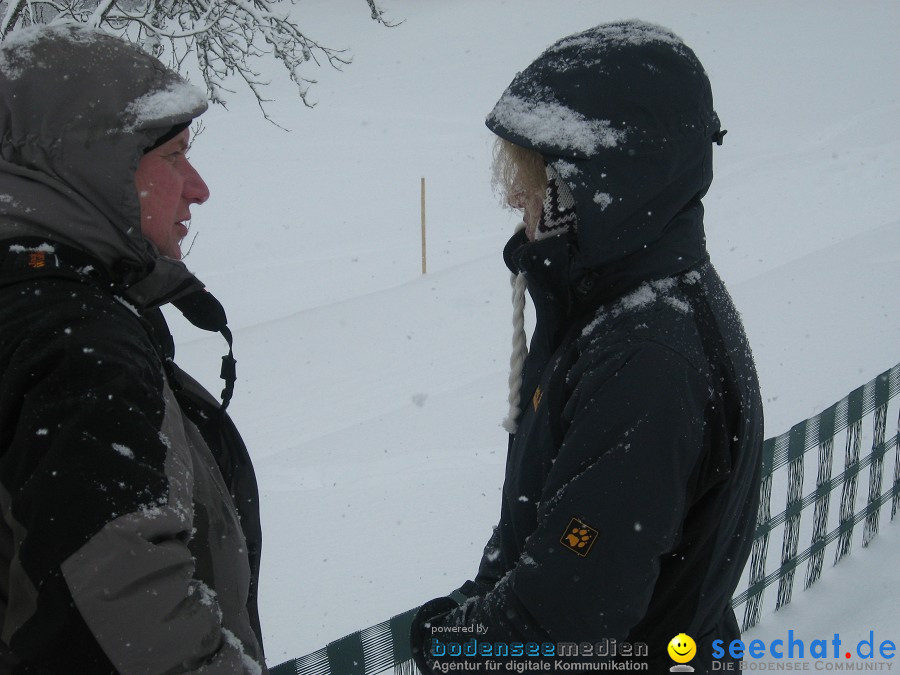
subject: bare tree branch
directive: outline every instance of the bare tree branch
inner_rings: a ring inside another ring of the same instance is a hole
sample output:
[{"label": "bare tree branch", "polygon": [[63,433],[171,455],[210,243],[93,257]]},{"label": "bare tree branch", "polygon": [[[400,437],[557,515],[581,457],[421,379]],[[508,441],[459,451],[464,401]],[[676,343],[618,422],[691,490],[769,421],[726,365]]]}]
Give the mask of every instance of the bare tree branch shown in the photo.
[{"label": "bare tree branch", "polygon": [[[223,84],[228,78],[237,77],[253,94],[265,118],[274,123],[266,111],[263,91],[269,83],[261,79],[256,65],[266,59],[274,59],[279,62],[295,85],[300,99],[308,108],[315,105],[309,97],[309,87],[317,82],[305,73],[311,66],[320,67],[325,63],[338,70],[352,61],[347,51],[326,46],[314,40],[293,23],[288,12],[297,0],[0,0],[0,41],[14,31],[33,24],[73,20],[97,27],[135,42],[158,57],[167,59],[170,66],[180,71],[184,70],[189,56],[193,55],[205,84],[209,101],[225,107],[228,94],[235,94]],[[388,21],[375,0],[366,0],[373,20],[387,27],[399,25]]]},{"label": "bare tree branch", "polygon": [[375,0],[366,0],[371,10],[371,18],[377,22],[387,27],[395,27],[404,22],[395,23],[391,23],[384,18],[384,12],[377,5]]}]

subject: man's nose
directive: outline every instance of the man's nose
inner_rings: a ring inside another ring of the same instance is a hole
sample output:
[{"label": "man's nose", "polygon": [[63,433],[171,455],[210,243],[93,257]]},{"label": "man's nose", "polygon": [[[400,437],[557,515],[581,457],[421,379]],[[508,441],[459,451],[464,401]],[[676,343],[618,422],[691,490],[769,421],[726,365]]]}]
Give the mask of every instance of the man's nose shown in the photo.
[{"label": "man's nose", "polygon": [[208,186],[197,171],[190,162],[187,162],[185,180],[183,191],[184,198],[191,203],[203,204],[209,198],[210,194]]}]

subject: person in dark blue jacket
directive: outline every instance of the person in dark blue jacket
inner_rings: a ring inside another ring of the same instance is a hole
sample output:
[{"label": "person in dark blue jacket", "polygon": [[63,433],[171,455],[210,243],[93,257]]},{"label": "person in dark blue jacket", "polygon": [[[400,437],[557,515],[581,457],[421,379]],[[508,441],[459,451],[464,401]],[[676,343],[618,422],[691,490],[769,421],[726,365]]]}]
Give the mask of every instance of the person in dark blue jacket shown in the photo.
[{"label": "person in dark blue jacket", "polygon": [[[536,324],[526,356],[514,360],[511,431],[499,522],[487,545],[476,577],[460,589],[467,600],[436,599],[419,610],[411,634],[418,669],[429,674],[450,661],[528,661],[542,672],[563,671],[567,661],[645,663],[650,672],[666,672],[675,665],[705,672],[712,669],[712,642],[740,637],[730,601],[749,553],[756,524],[763,431],[763,413],[755,366],[741,320],[706,251],[702,199],[711,185],[713,146],[723,138],[707,75],[693,51],[668,29],[637,21],[604,24],[558,41],[515,77],[486,120],[499,139],[495,174],[511,205],[523,209],[525,226],[506,245],[504,262],[524,283],[535,307]],[[690,637],[697,651],[674,662],[667,647],[682,634]],[[470,644],[458,657],[446,651],[448,643]]]}]

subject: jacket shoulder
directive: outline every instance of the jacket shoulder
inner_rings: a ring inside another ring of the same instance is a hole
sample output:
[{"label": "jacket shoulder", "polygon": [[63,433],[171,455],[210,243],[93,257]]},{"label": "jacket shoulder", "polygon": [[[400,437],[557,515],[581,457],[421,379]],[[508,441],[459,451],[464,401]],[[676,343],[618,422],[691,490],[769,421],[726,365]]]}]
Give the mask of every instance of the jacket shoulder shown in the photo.
[{"label": "jacket shoulder", "polygon": [[91,405],[99,405],[101,397],[131,402],[146,411],[161,409],[165,375],[164,362],[136,311],[101,290],[75,281],[49,279],[31,283],[16,284],[0,290],[0,395],[8,405],[3,405],[2,416],[11,422],[19,410],[34,406],[41,410],[58,409],[57,414],[76,414],[76,401],[80,401],[81,412]]},{"label": "jacket shoulder", "polygon": [[703,377],[708,376],[709,366],[704,355],[703,341],[697,315],[699,309],[696,297],[684,288],[687,279],[680,277],[647,282],[613,302],[600,306],[579,337],[579,350],[583,367],[588,368],[619,359],[626,360],[637,352],[666,354],[685,363]]},{"label": "jacket shoulder", "polygon": [[0,334],[0,344],[4,349],[27,342],[50,345],[63,340],[73,345],[80,341],[94,341],[100,346],[138,347],[143,351],[152,346],[137,309],[121,298],[85,283],[62,278],[50,278],[23,282],[0,288],[0,325],[4,326]]}]

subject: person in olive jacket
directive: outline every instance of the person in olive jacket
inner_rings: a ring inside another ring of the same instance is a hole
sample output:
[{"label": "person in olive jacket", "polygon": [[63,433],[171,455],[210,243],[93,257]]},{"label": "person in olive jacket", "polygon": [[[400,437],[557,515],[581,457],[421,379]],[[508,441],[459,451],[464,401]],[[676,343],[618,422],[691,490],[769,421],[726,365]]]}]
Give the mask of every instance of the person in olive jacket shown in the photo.
[{"label": "person in olive jacket", "polygon": [[[697,643],[690,665],[697,673],[712,668],[712,642],[740,637],[730,601],[751,547],[757,512],[764,416],[754,364],[740,318],[706,251],[702,202],[711,182],[713,146],[723,138],[706,73],[694,53],[668,29],[635,20],[602,25],[557,41],[514,78],[486,120],[499,139],[494,174],[510,205],[524,210],[524,227],[507,243],[503,259],[531,296],[537,320],[527,354],[513,359],[509,446],[499,522],[485,548],[477,576],[460,589],[465,602],[444,598],[425,603],[412,627],[413,652],[421,673],[433,673],[437,661],[501,661],[493,645],[540,644],[540,655],[559,654],[562,643],[594,646],[582,652],[580,661],[645,661],[651,672],[666,672],[674,663],[666,653],[670,641],[684,632]],[[471,642],[480,646],[476,655],[450,656],[446,644]],[[541,671],[558,668],[551,657]],[[611,648],[628,644],[632,654]]]},{"label": "person in olive jacket", "polygon": [[208,187],[186,157],[190,122],[207,108],[206,96],[136,46],[81,25],[60,24],[21,30],[7,38],[0,49],[0,510],[0,672],[83,673],[266,673],[256,596],[261,540],[256,482],[245,446],[225,411],[234,381],[230,353],[225,362],[226,390],[221,404],[175,365],[172,340],[159,306],[172,302],[203,329],[222,331],[231,342],[223,309],[179,259],[191,209],[209,198]]}]

